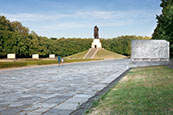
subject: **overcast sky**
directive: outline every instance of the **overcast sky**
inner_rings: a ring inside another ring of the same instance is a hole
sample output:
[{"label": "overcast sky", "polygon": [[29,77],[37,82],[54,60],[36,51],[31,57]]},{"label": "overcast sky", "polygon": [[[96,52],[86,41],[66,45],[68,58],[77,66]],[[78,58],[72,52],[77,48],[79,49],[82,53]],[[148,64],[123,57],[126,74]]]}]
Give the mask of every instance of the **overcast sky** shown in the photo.
[{"label": "overcast sky", "polygon": [[101,38],[110,38],[119,36],[124,35],[133,35],[150,36],[153,32],[156,25],[157,20],[155,19],[156,15],[160,14],[161,9],[160,6],[160,0],[0,0],[0,15],[6,16],[8,20],[15,21],[19,21],[25,26],[34,31],[39,35],[43,36],[60,38],[61,37],[72,37],[93,38],[93,27],[97,24],[100,30],[99,32]]}]

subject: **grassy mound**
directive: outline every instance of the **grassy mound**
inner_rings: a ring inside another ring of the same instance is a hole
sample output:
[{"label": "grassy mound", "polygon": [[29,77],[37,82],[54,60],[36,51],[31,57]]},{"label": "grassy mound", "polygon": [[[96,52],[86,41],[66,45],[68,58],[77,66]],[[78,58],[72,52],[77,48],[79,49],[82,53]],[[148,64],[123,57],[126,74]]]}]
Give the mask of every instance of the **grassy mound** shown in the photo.
[{"label": "grassy mound", "polygon": [[83,58],[88,51],[88,50],[81,52],[67,57],[65,58],[77,58],[75,59],[79,58]]},{"label": "grassy mound", "polygon": [[98,58],[111,59],[118,59],[127,58],[127,57],[113,52],[107,50],[103,48],[101,49],[99,49],[95,56],[94,57],[94,58]]},{"label": "grassy mound", "polygon": [[[101,50],[100,48],[94,57],[94,59],[121,59],[126,58],[128,57],[112,52],[107,50],[103,48],[101,48]],[[82,52],[66,57],[67,58],[71,58],[74,59],[72,58],[77,59],[81,59],[85,56],[88,51],[89,50],[87,50]]]}]

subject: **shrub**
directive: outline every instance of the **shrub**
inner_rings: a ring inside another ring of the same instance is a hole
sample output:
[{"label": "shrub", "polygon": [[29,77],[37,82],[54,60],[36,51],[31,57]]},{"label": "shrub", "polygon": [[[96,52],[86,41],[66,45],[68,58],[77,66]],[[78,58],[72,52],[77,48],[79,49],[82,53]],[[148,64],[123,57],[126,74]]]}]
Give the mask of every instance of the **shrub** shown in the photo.
[{"label": "shrub", "polygon": [[26,66],[28,64],[25,62],[0,62],[0,68],[6,68],[15,67],[19,67]]}]

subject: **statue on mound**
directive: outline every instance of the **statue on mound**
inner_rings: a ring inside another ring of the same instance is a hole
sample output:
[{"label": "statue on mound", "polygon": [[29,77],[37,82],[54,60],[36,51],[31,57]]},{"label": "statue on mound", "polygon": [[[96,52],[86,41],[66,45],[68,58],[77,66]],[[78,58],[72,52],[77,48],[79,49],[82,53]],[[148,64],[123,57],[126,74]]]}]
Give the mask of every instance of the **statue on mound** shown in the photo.
[{"label": "statue on mound", "polygon": [[99,32],[98,34],[99,28],[96,26],[98,25],[94,26],[94,39],[99,39]]}]

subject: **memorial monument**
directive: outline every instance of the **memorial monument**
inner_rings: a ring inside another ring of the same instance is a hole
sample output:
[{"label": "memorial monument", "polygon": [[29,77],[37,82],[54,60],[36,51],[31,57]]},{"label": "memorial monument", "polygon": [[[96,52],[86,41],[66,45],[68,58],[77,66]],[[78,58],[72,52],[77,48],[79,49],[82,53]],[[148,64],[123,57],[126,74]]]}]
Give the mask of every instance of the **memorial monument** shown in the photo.
[{"label": "memorial monument", "polygon": [[98,31],[99,33],[99,29],[96,25],[94,28],[94,37],[95,39],[99,39],[99,34]]},{"label": "memorial monument", "polygon": [[99,37],[99,29],[96,25],[94,28],[94,39],[92,43],[91,48],[102,48],[102,47]]},{"label": "memorial monument", "polygon": [[99,37],[99,28],[96,26],[94,26],[94,36],[93,43],[92,41],[91,47],[88,51],[83,58],[84,59],[90,59],[94,58],[94,57],[99,49],[102,49],[102,47]]},{"label": "memorial monument", "polygon": [[131,45],[131,58],[130,67],[136,67],[147,66],[164,65],[168,65],[169,63],[170,55],[169,42],[165,40],[132,40]]}]

